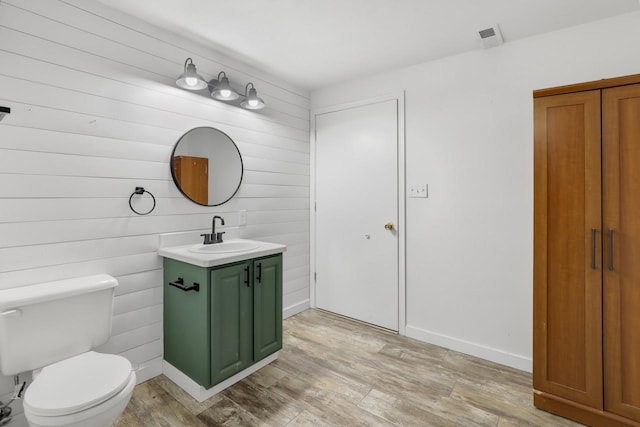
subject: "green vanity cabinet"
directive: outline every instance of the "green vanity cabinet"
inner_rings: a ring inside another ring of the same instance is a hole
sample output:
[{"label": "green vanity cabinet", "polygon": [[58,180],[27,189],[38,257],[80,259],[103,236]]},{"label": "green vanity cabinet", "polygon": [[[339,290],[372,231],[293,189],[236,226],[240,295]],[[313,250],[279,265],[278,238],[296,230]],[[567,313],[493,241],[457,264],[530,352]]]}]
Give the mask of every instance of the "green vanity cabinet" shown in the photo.
[{"label": "green vanity cabinet", "polygon": [[[258,361],[282,348],[282,254],[268,256],[214,267],[201,267],[168,258],[164,258],[164,359],[204,388],[209,388],[249,367]],[[190,287],[196,282],[200,290],[185,291],[168,284],[182,278],[182,287]]]}]

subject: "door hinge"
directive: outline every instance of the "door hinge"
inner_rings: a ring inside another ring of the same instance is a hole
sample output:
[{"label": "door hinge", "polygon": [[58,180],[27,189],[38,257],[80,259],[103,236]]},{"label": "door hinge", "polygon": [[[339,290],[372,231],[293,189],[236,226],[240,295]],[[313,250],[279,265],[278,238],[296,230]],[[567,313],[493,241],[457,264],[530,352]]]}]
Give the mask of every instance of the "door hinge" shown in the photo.
[{"label": "door hinge", "polygon": [[318,203],[314,202],[314,212],[317,212],[317,204]]},{"label": "door hinge", "polygon": [[318,281],[317,280],[317,274],[318,273],[314,272],[314,282]]}]

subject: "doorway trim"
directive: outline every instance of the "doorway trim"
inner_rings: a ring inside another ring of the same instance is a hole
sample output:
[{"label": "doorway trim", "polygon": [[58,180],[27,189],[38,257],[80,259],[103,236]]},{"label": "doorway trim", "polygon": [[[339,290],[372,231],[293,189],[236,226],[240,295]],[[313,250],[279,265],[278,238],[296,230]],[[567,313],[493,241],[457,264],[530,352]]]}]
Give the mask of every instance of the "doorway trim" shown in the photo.
[{"label": "doorway trim", "polygon": [[398,186],[397,190],[398,224],[398,335],[406,335],[406,212],[405,207],[406,201],[405,162],[405,91],[398,92],[341,104],[311,110],[310,131],[310,276],[310,306],[316,308],[316,282],[315,278],[316,266],[316,138],[316,120],[318,115],[329,113],[392,100],[397,100],[397,160]]}]

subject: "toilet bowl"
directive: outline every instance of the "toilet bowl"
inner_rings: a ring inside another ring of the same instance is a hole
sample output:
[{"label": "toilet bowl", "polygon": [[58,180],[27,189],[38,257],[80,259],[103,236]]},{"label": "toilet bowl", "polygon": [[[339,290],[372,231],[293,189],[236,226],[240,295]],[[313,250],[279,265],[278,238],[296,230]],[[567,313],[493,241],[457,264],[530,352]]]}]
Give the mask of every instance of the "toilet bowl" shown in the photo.
[{"label": "toilet bowl", "polygon": [[114,290],[118,283],[114,277],[104,274],[92,275],[0,290],[0,374],[8,376],[29,372],[33,372],[33,381],[27,388],[24,397],[24,409],[27,422],[33,427],[71,426],[80,427],[109,427],[125,408],[132,394],[136,381],[136,376],[129,361],[121,356],[97,353],[93,349],[107,342],[111,334]]},{"label": "toilet bowl", "polygon": [[24,402],[25,417],[31,427],[71,426],[76,427],[109,427],[126,407],[136,383],[136,377],[129,361],[123,357],[90,351],[61,361],[34,372],[34,379],[25,393]]}]

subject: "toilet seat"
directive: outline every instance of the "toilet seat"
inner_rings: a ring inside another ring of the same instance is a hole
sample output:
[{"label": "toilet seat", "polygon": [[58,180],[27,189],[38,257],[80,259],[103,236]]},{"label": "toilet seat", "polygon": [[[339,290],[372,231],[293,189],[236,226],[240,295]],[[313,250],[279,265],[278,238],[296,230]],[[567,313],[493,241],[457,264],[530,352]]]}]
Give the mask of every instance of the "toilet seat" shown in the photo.
[{"label": "toilet seat", "polygon": [[121,356],[97,353],[90,351],[85,353],[66,359],[43,368],[28,388],[25,394],[24,401],[25,410],[34,415],[48,417],[61,416],[80,412],[101,404],[119,393],[130,383],[132,372],[131,364],[127,359]]}]

